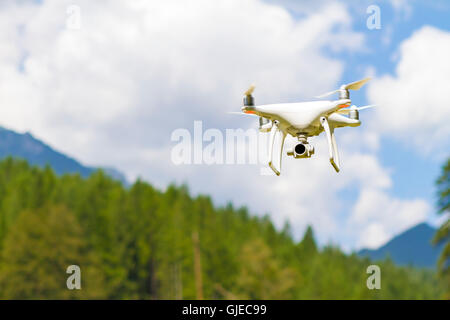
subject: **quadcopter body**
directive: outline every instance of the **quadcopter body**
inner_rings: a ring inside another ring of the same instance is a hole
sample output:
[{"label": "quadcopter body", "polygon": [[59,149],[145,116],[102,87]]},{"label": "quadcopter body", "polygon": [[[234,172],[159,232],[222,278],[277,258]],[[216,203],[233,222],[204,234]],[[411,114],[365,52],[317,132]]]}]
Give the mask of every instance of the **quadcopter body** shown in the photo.
[{"label": "quadcopter body", "polygon": [[[360,125],[359,114],[360,110],[368,108],[373,106],[356,107],[354,105],[350,107],[351,101],[349,97],[349,90],[357,90],[371,78],[367,78],[348,84],[344,84],[337,90],[330,92],[318,97],[321,98],[335,93],[339,93],[339,99],[332,101],[328,100],[293,103],[287,103],[263,105],[254,105],[254,99],[252,95],[255,87],[251,86],[244,94],[244,105],[241,110],[245,114],[254,115],[259,117],[259,131],[264,132],[271,133],[269,152],[269,167],[278,175],[280,175],[282,155],[285,138],[288,134],[298,139],[298,144],[292,149],[287,151],[287,155],[297,158],[310,158],[314,153],[314,147],[308,143],[308,138],[318,135],[324,131],[328,141],[330,161],[337,173],[340,169],[339,156],[334,131],[335,128],[344,127],[356,127]],[[277,166],[274,162],[274,146],[277,139],[279,140],[279,162]]]}]

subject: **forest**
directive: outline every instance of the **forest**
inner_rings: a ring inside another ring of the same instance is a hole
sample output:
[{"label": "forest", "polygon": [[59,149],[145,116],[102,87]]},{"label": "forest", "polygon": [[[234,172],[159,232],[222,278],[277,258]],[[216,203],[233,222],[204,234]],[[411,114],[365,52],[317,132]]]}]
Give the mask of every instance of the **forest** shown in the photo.
[{"label": "forest", "polygon": [[[317,246],[312,228],[308,227],[301,241],[294,240],[288,223],[279,231],[268,217],[251,213],[245,208],[235,208],[231,203],[217,207],[207,195],[191,196],[187,186],[170,185],[163,191],[139,180],[127,188],[98,170],[87,179],[76,175],[56,175],[50,167],[40,168],[31,166],[24,160],[8,158],[0,161],[0,299],[437,299],[448,298],[449,283],[435,271],[397,266],[389,259],[374,262],[353,254],[346,254],[334,245]],[[368,266],[375,263],[381,267],[381,290],[368,290],[366,283]],[[81,270],[81,290],[69,290],[66,285],[67,276],[66,270],[69,265],[78,265]]]}]

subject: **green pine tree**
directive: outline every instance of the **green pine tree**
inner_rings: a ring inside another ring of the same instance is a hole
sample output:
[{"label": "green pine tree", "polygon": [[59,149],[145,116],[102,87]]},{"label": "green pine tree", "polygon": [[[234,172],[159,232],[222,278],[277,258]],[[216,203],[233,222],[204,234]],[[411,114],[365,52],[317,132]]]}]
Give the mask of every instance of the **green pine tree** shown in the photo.
[{"label": "green pine tree", "polygon": [[[450,219],[448,218],[437,231],[433,240],[434,245],[443,243],[444,247],[438,262],[438,270],[447,287],[446,298],[450,300]],[[441,214],[450,215],[450,158],[449,158],[443,168],[441,176],[437,179],[438,199],[438,212]]]},{"label": "green pine tree", "polygon": [[[0,298],[7,299],[69,299],[106,298],[105,286],[99,266],[99,261],[84,240],[84,234],[73,213],[62,206],[49,206],[38,210],[24,210],[19,216],[15,224],[11,229],[5,239],[1,256],[0,273]],[[70,275],[65,272],[70,265],[78,265],[81,269],[81,290],[68,290],[66,283],[67,279]]]},{"label": "green pine tree", "polygon": [[283,265],[269,247],[262,239],[255,239],[244,246],[240,257],[241,265],[241,270],[237,280],[236,290],[238,297],[245,299],[288,299],[292,298],[292,294],[298,279],[298,275],[294,269]]},{"label": "green pine tree", "polygon": [[315,254],[317,253],[317,245],[315,240],[314,233],[312,228],[309,224],[300,245],[301,252],[305,257],[310,258]]}]

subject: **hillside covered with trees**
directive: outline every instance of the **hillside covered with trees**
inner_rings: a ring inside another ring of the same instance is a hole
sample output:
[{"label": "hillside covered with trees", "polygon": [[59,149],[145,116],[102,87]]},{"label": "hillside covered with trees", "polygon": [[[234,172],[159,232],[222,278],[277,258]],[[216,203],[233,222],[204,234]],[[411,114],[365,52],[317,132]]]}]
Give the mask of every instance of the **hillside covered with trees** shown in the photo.
[{"label": "hillside covered with trees", "polygon": [[[288,224],[283,230],[277,230],[268,217],[251,214],[244,208],[235,208],[230,204],[223,207],[215,206],[208,196],[191,197],[186,186],[170,186],[163,192],[142,181],[137,181],[127,189],[100,171],[86,179],[76,175],[57,176],[50,168],[41,169],[30,166],[24,161],[9,158],[0,162],[0,299],[87,299],[94,298],[117,299],[385,299],[420,299],[443,298],[447,285],[431,271],[397,266],[388,260],[377,262],[381,269],[381,290],[369,290],[366,285],[367,276],[366,269],[372,262],[354,255],[346,255],[338,247],[328,246],[319,249],[315,242],[312,229],[308,228],[302,241],[297,243],[291,235]],[[68,265],[80,265],[82,290],[68,290],[66,286]]]}]

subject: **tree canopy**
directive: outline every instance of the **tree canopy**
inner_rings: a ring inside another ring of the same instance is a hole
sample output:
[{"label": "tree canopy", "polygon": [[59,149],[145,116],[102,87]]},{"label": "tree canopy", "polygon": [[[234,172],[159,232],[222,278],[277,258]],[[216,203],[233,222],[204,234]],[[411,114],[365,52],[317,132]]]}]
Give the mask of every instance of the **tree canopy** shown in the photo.
[{"label": "tree canopy", "polygon": [[446,219],[437,231],[433,240],[434,244],[444,243],[443,249],[438,264],[438,270],[443,280],[447,285],[446,298],[450,300],[450,221],[449,217],[450,211],[450,157],[443,167],[441,176],[437,180],[437,189],[438,201],[437,199],[438,212],[445,215]]}]

